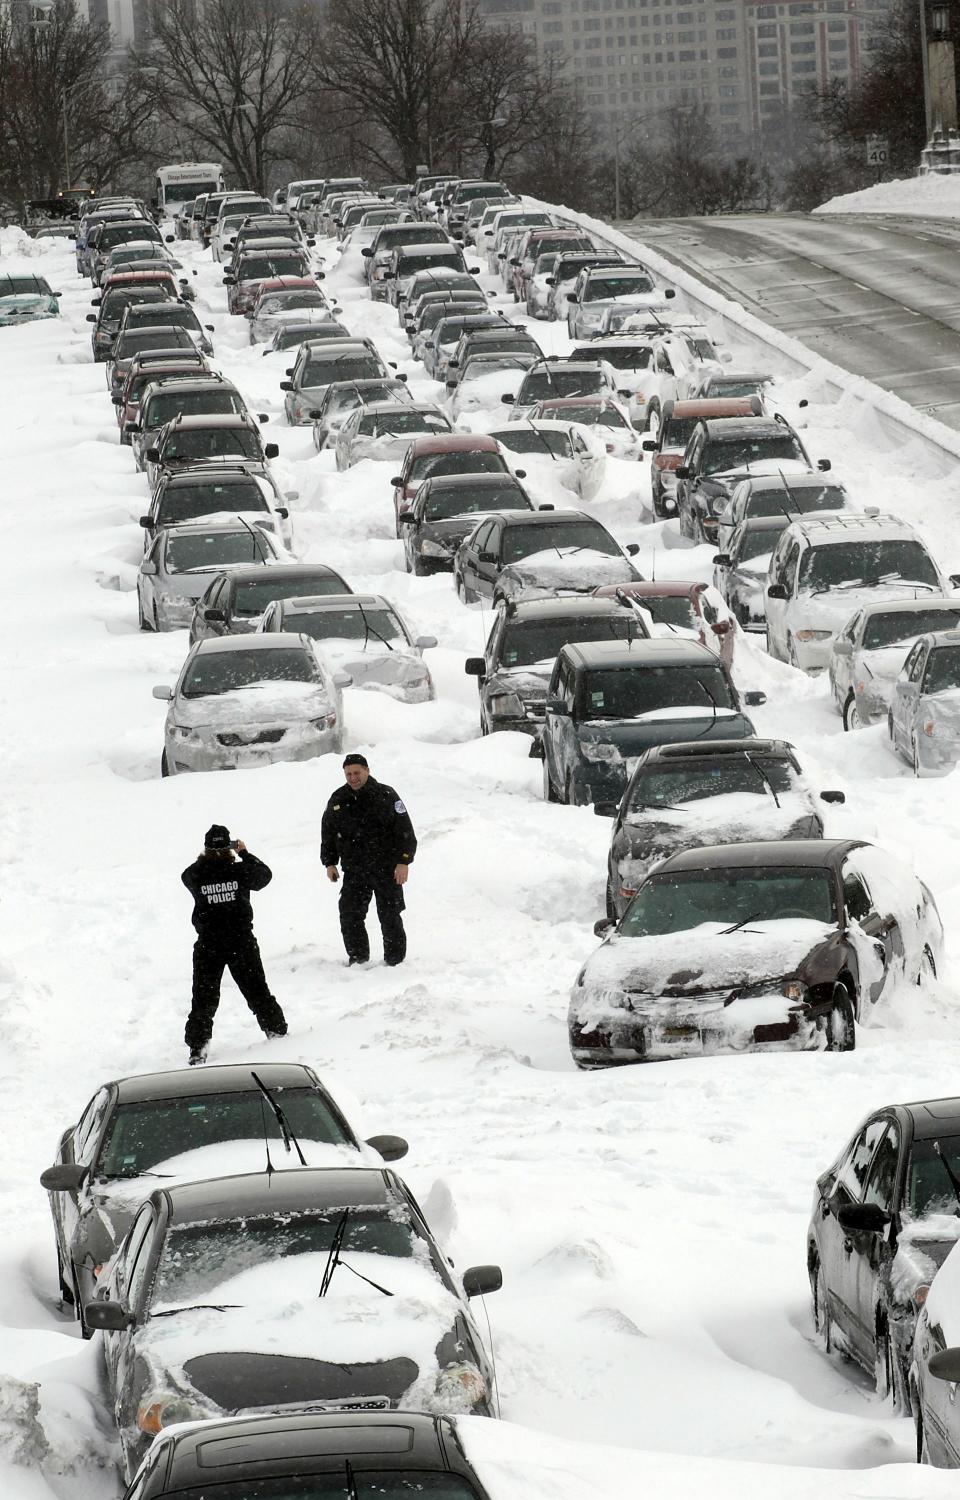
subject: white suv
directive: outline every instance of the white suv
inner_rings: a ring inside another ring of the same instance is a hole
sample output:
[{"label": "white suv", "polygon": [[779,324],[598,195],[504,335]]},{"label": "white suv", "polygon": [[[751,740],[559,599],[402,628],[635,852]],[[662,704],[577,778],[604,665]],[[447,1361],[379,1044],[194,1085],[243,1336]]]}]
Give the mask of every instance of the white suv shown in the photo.
[{"label": "white suv", "polygon": [[863,605],[884,599],[944,597],[960,578],[946,579],[913,529],[894,515],[876,512],[817,513],[798,519],[784,529],[771,559],[766,588],[767,647],[771,655],[811,673],[828,667],[833,638]]}]

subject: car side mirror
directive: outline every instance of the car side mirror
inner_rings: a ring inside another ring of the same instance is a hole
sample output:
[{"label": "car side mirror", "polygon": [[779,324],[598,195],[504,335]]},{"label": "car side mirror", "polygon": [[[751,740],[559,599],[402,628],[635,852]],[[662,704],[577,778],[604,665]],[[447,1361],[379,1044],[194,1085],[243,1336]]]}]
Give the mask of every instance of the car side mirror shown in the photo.
[{"label": "car side mirror", "polygon": [[542,740],[536,736],[531,742],[530,748],[528,752],[528,758],[542,761],[546,758]]},{"label": "car side mirror", "polygon": [[676,471],[677,477],[685,480],[690,478],[692,471],[687,465],[680,465]]},{"label": "car side mirror", "polygon": [[674,299],[676,296],[676,291],[672,288],[666,288],[664,291],[664,295],[665,299],[670,300]]},{"label": "car side mirror", "polygon": [[618,804],[613,802],[596,802],[594,805],[594,815],[601,817],[610,818],[615,817],[618,811]]},{"label": "car side mirror", "polygon": [[547,697],[545,704],[545,711],[550,712],[562,716],[568,716],[568,710],[564,700],[556,697]]},{"label": "car side mirror", "polygon": [[416,525],[418,519],[412,511],[406,511],[398,517],[400,526],[411,526]]},{"label": "car side mirror", "polygon": [[437,647],[438,643],[437,637],[430,635],[426,635],[415,638],[414,646],[421,651]]},{"label": "car side mirror", "polygon": [[223,278],[223,284],[230,286],[235,284],[235,277],[231,275],[225,275]]},{"label": "car side mirror", "polygon": [[159,685],[153,687],[152,692],[153,697],[162,701],[170,701],[173,696],[173,689],[168,685]]},{"label": "car side mirror", "polygon": [[952,1383],[960,1382],[960,1348],[953,1347],[939,1351],[930,1358],[927,1364],[927,1371],[935,1378]]},{"label": "car side mirror", "polygon": [[474,267],[472,268],[467,268],[470,275],[480,275],[480,267]]},{"label": "car side mirror", "polygon": [[149,447],[146,452],[146,457],[149,463],[155,463],[159,462],[160,456],[160,452],[158,448],[154,447]]},{"label": "car side mirror", "polygon": [[388,482],[394,487],[398,487],[402,486],[404,482],[402,476],[395,476]]},{"label": "car side mirror", "polygon": [[361,252],[362,256],[367,257],[372,257],[374,253],[372,247],[362,247]]},{"label": "car side mirror", "polygon": [[485,677],[485,661],[483,657],[467,658],[464,664],[464,670],[466,674],[481,678]]},{"label": "car side mirror", "polygon": [[712,560],[713,564],[720,567],[729,568],[731,561],[730,556],[725,553],[717,553]]},{"label": "car side mirror", "polygon": [[820,793],[820,798],[824,803],[842,805],[846,800],[844,792],[837,790],[827,790]]},{"label": "car side mirror", "polygon": [[218,607],[210,606],[202,608],[200,612],[204,620],[211,622],[225,622],[226,618],[224,610]]},{"label": "car side mirror", "polygon": [[275,443],[269,443],[265,445],[264,452],[266,459],[271,460],[279,456],[279,446]]},{"label": "car side mirror", "polygon": [[140,570],[141,574],[145,576],[157,576],[157,564],[151,560],[146,560],[141,563]]},{"label": "car side mirror", "polygon": [[628,556],[635,556],[639,554],[640,550],[639,544],[631,543],[626,546],[625,550]]},{"label": "car side mirror", "polygon": [[280,389],[284,391],[291,391],[294,389],[293,382],[288,379],[280,381]]},{"label": "car side mirror", "polygon": [[286,507],[277,507],[276,514],[282,519],[289,519],[289,509]]},{"label": "car side mirror", "polygon": [[468,1298],[491,1293],[501,1289],[503,1284],[502,1271],[500,1267],[495,1265],[481,1265],[468,1268],[463,1274],[462,1282],[465,1293]]},{"label": "car side mirror", "polygon": [[365,1143],[374,1150],[387,1162],[398,1160],[407,1155],[409,1149],[408,1142],[398,1135],[382,1134],[368,1138]]},{"label": "car side mirror", "polygon": [[846,1204],[839,1209],[837,1216],[840,1226],[846,1229],[868,1233],[880,1233],[890,1221],[890,1214],[877,1204],[867,1203]]},{"label": "car side mirror", "polygon": [[514,394],[510,393],[504,393],[501,397],[501,403],[510,405],[515,404],[516,398]]},{"label": "car side mirror", "polygon": [[339,689],[344,689],[352,686],[354,680],[351,674],[343,672],[337,672],[333,674],[333,684]]},{"label": "car side mirror", "polygon": [[91,313],[86,315],[86,322],[96,323],[98,319],[96,314]]},{"label": "car side mirror", "polygon": [[517,258],[511,258],[509,264],[514,267],[518,267],[521,265],[521,261]]},{"label": "car side mirror", "polygon": [[89,1172],[89,1167],[74,1163],[61,1163],[48,1168],[41,1175],[39,1184],[49,1192],[76,1192],[81,1187]]},{"label": "car side mirror", "polygon": [[836,639],[833,643],[833,650],[836,655],[845,657],[852,656],[854,651],[854,647],[852,641],[845,639]]},{"label": "car side mirror", "polygon": [[771,583],[767,589],[767,597],[772,599],[785,600],[788,598],[787,591],[784,585],[779,583]]},{"label": "car side mirror", "polygon": [[134,1315],[123,1308],[118,1302],[109,1300],[99,1300],[84,1306],[84,1320],[87,1327],[94,1330],[121,1332],[134,1325],[136,1320]]},{"label": "car side mirror", "polygon": [[205,330],[212,333],[216,331],[215,325],[204,325]]},{"label": "car side mirror", "polygon": [[653,452],[657,450],[658,444],[656,439],[647,438],[643,440],[641,446],[643,451],[649,452]]},{"label": "car side mirror", "polygon": [[948,576],[952,587],[960,587],[960,574],[952,574]]},{"label": "car side mirror", "polygon": [[608,917],[596,921],[593,930],[596,937],[605,937],[616,925],[615,919]]},{"label": "car side mirror", "polygon": [[821,472],[829,472],[832,468],[832,462],[828,459],[820,459],[817,463],[817,469]]},{"label": "car side mirror", "polygon": [[759,707],[766,703],[767,699],[767,695],[761,691],[752,690],[744,693],[743,700],[746,705],[752,707]]}]

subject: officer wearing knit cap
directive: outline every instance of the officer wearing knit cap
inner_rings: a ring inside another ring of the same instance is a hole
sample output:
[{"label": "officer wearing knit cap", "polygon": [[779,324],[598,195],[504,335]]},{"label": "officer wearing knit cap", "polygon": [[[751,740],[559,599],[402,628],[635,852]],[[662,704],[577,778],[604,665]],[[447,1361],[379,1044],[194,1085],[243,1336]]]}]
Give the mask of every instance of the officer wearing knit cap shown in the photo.
[{"label": "officer wearing knit cap", "polygon": [[330,882],[339,880],[338,863],[344,870],[339,905],[341,931],[349,964],[366,963],[370,955],[365,919],[372,897],[375,901],[384,943],[384,962],[391,966],[402,962],[406,953],[406,937],[403,925],[404,887],[418,845],[409,814],[395,789],[371,777],[365,756],[351,753],[343,761],[345,784],[330,797],[322,819],[320,856]]},{"label": "officer wearing knit cap", "polygon": [[263,889],[273,877],[268,866],[250,853],[241,840],[232,841],[227,827],[213,824],[205,836],[203,853],[182,873],[181,880],[194,897],[193,923],[198,935],[194,946],[192,1006],[185,1028],[185,1041],[190,1050],[189,1064],[204,1063],[220,998],[223,969],[227,967],[267,1038],[286,1034],[287,1025],[283,1012],[268,988],[254,929],[250,892]]}]

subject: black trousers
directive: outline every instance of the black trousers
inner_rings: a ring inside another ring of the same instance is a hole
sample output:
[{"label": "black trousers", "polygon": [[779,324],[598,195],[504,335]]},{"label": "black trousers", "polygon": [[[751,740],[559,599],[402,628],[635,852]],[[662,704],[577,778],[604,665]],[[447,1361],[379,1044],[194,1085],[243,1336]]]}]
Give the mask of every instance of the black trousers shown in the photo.
[{"label": "black trousers", "polygon": [[365,919],[372,896],[375,900],[383,939],[385,963],[393,964],[401,963],[406,953],[406,938],[401,914],[405,907],[403,888],[394,880],[394,865],[386,869],[349,868],[344,870],[339,901],[340,925],[345,948],[350,959],[360,962],[369,960],[369,942],[365,925]]},{"label": "black trousers", "polygon": [[256,937],[251,930],[220,936],[201,934],[194,945],[192,1004],[183,1039],[192,1050],[204,1047],[212,1035],[214,1019],[220,1002],[220,991],[224,968],[228,969],[250,1009],[265,1033],[286,1034],[287,1024],[281,1008],[269,990]]}]

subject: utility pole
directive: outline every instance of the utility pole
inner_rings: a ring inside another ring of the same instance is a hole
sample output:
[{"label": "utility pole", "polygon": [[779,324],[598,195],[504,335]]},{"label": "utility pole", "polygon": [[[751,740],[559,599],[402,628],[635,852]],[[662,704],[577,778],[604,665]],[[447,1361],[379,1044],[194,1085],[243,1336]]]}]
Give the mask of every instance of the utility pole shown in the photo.
[{"label": "utility pole", "polygon": [[61,96],[63,120],[63,133],[65,176],[65,190],[69,190],[72,184],[72,177],[70,157],[69,127],[68,116],[68,103],[70,88],[64,88]]},{"label": "utility pole", "polygon": [[614,127],[614,220],[619,222],[621,215],[620,159],[620,128],[618,122]]}]

